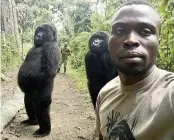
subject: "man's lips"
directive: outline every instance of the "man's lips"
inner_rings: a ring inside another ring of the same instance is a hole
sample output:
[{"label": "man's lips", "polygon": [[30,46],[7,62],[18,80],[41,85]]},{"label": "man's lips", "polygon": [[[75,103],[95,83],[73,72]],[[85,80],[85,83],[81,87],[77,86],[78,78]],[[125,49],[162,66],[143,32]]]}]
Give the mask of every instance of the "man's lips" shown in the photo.
[{"label": "man's lips", "polygon": [[128,51],[121,53],[120,56],[121,59],[128,58],[138,58],[136,57],[141,58],[142,58],[142,54],[138,52],[132,51]]}]

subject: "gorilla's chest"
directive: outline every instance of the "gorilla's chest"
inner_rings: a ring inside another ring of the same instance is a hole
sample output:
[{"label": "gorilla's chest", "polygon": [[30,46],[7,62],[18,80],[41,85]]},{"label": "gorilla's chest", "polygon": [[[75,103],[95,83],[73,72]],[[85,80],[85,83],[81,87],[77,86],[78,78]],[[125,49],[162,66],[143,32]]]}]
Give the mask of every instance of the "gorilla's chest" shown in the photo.
[{"label": "gorilla's chest", "polygon": [[37,49],[33,49],[28,53],[25,61],[21,67],[21,71],[25,71],[23,73],[27,74],[26,73],[28,74],[26,75],[31,75],[39,73],[42,66],[41,62],[42,58],[43,60],[42,49],[38,48],[40,49],[35,48]]},{"label": "gorilla's chest", "polygon": [[40,66],[42,57],[43,56],[42,52],[42,48],[36,48],[32,50],[31,49],[31,53],[30,51],[26,59],[26,61],[28,64],[38,67]]}]

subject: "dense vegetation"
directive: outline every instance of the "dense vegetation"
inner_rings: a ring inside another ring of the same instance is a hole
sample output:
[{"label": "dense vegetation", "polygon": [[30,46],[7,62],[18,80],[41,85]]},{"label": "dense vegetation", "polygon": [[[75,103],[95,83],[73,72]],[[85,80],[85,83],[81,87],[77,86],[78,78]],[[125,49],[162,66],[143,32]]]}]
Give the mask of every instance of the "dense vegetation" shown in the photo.
[{"label": "dense vegetation", "polygon": [[[3,0],[1,3],[1,49],[2,57],[1,55],[2,73],[8,69],[13,68],[19,65],[24,58],[27,50],[32,46],[33,32],[38,25],[45,22],[49,23],[53,23],[57,26],[59,35],[59,43],[60,47],[66,40],[68,42],[71,50],[72,54],[70,58],[70,64],[72,68],[84,73],[84,55],[88,48],[87,44],[89,36],[95,31],[100,30],[110,31],[110,21],[113,14],[115,10],[124,0],[96,0],[92,1],[84,0]],[[174,4],[173,0],[158,0],[160,1],[153,0],[149,0],[158,10],[163,19],[163,24],[160,43],[161,47],[157,65],[162,68],[174,72]]]}]

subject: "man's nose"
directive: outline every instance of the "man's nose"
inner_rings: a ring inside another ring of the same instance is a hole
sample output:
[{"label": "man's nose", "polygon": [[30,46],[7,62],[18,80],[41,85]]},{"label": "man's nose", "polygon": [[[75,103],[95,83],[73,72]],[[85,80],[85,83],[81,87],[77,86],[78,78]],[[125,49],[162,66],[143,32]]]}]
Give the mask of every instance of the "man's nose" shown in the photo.
[{"label": "man's nose", "polygon": [[127,47],[138,47],[140,44],[140,42],[139,42],[137,34],[133,32],[131,32],[127,37],[125,41],[124,42],[124,46]]}]

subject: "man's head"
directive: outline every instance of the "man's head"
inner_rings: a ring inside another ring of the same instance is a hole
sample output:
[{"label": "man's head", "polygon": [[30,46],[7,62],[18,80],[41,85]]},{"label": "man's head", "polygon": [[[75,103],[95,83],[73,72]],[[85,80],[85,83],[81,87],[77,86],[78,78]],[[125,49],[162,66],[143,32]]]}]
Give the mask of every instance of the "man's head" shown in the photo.
[{"label": "man's head", "polygon": [[127,75],[136,75],[144,73],[150,69],[156,62],[156,58],[158,53],[159,41],[159,37],[161,25],[161,19],[158,13],[149,5],[146,2],[138,0],[139,1],[135,1],[129,2],[120,7],[113,17],[112,24],[112,29],[111,36],[109,40],[109,48],[111,55],[112,58],[117,66],[118,70],[123,73]]},{"label": "man's head", "polygon": [[65,41],[64,47],[66,48],[68,45],[67,41],[66,43]]}]

